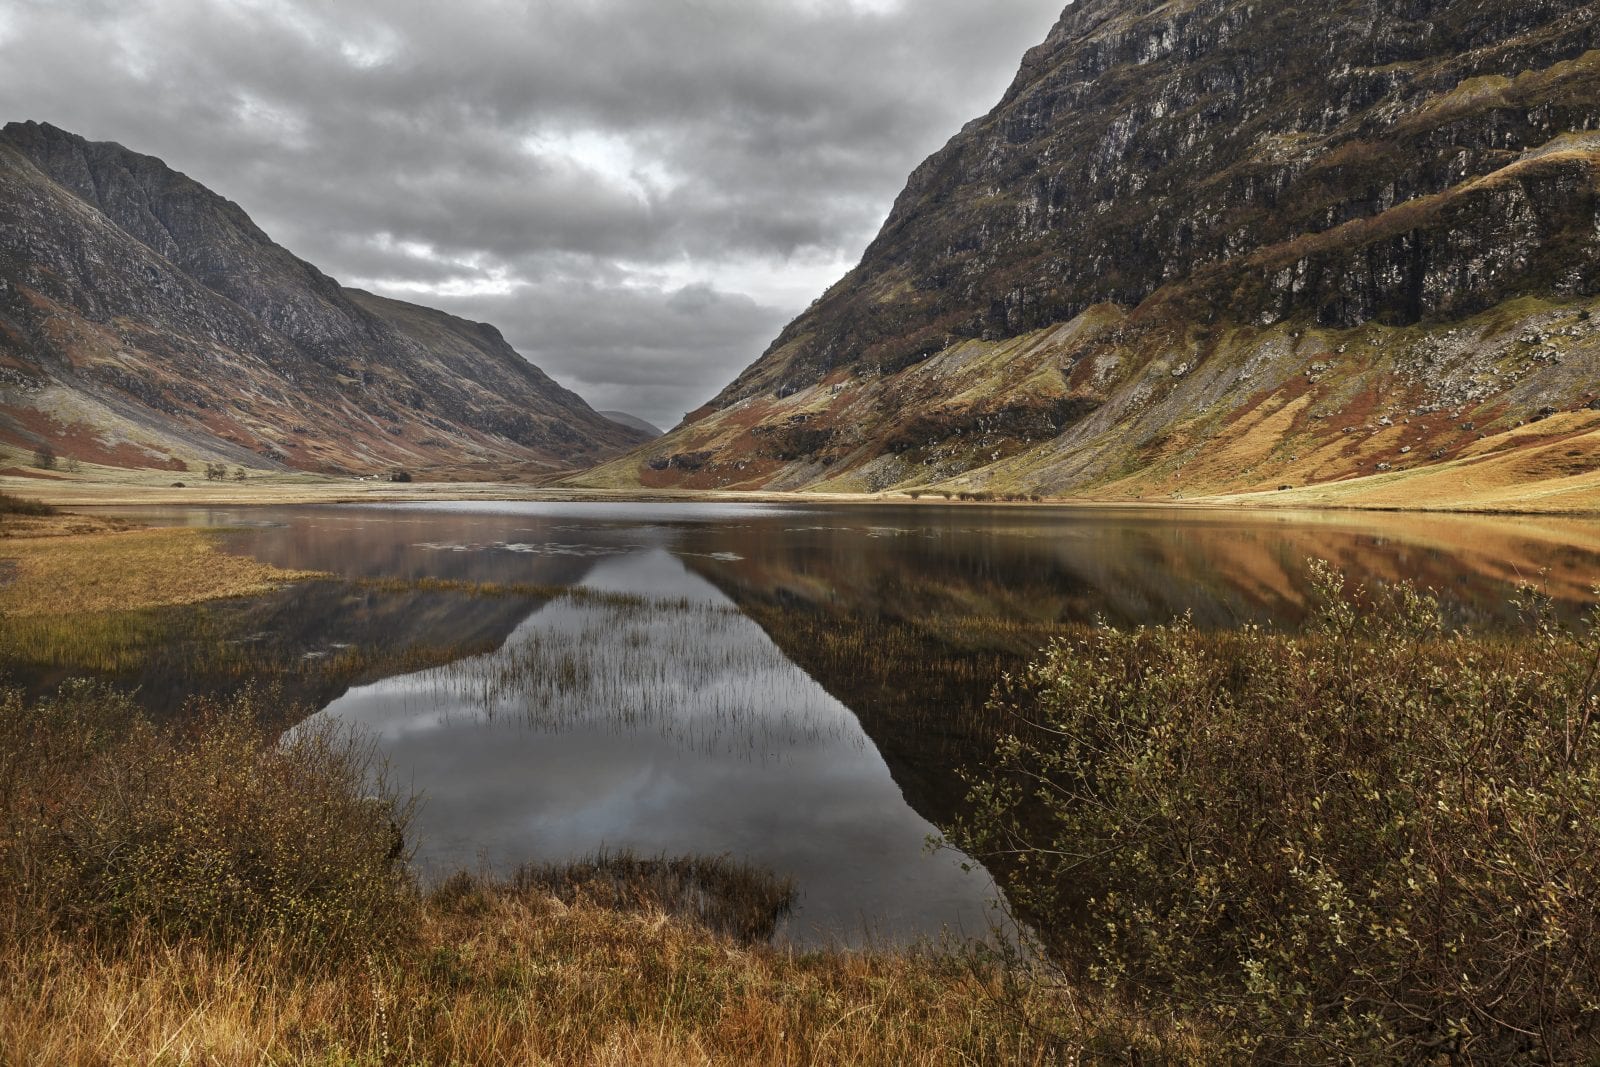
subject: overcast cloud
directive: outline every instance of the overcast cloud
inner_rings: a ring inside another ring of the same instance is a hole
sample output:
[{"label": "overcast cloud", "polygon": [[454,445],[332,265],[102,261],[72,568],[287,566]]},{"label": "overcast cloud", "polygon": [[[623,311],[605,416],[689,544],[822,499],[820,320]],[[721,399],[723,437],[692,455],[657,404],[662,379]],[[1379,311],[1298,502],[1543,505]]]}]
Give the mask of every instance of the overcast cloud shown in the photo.
[{"label": "overcast cloud", "polygon": [[155,155],[241,205],[277,240],[344,282],[497,324],[520,351],[598,407],[624,409],[666,426],[708,399],[762,351],[781,327],[858,260],[914,165],[999,99],[1027,48],[1043,40],[1065,0],[0,0],[0,119],[35,119]]}]

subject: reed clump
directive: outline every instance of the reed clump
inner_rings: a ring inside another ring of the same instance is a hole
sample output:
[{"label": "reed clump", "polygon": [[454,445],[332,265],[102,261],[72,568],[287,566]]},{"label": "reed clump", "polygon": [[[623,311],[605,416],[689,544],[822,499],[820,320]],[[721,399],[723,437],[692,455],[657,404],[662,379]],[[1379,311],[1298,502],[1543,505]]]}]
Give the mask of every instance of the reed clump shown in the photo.
[{"label": "reed clump", "polygon": [[795,904],[796,886],[792,879],[779,879],[771,871],[724,857],[641,858],[628,851],[602,852],[592,858],[568,863],[524,866],[510,881],[520,891],[538,889],[565,903],[590,902],[611,910],[668,914],[746,943],[769,941]]},{"label": "reed clump", "polygon": [[1149,1012],[1174,1012],[1206,1022],[1227,1054],[1279,1062],[1589,1062],[1600,1054],[1600,618],[1589,630],[1562,628],[1531,598],[1525,635],[1486,637],[1446,632],[1438,602],[1409,586],[1347,595],[1341,576],[1319,567],[1313,619],[1303,634],[1200,631],[1187,624],[1099,632],[1053,645],[1041,660],[1000,688],[994,707],[1010,717],[1012,731],[973,788],[973,813],[955,838],[972,853],[1004,869],[1010,899],[1041,923],[1045,946],[1076,975],[1129,994]]}]

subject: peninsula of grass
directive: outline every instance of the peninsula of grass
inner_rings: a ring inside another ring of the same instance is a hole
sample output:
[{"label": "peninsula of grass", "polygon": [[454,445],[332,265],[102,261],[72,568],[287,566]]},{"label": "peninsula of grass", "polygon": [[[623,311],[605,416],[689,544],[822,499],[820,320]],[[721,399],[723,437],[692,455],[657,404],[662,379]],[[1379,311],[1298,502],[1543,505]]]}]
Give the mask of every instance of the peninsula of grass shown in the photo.
[{"label": "peninsula of grass", "polygon": [[153,528],[133,529],[95,525],[96,521],[73,517],[73,525],[89,524],[86,532],[72,525],[46,531],[28,527],[0,542],[0,563],[5,564],[9,579],[0,585],[0,614],[16,617],[123,611],[187,604],[266,593],[288,582],[319,576],[310,572],[288,571],[220,550],[213,532],[188,528]]}]

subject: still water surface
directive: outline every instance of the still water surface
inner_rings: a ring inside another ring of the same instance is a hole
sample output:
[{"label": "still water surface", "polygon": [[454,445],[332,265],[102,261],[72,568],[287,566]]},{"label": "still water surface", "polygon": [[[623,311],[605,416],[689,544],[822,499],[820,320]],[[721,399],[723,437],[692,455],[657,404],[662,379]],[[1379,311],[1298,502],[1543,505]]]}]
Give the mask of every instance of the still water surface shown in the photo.
[{"label": "still water surface", "polygon": [[448,611],[422,593],[316,594],[316,626],[303,654],[382,638],[444,646],[469,639],[494,650],[355,687],[334,698],[319,714],[369,730],[400,781],[425,795],[416,838],[426,873],[574,858],[606,848],[654,854],[726,854],[796,878],[801,898],[784,934],[798,941],[902,941],[947,931],[980,936],[993,919],[994,882],[980,869],[964,872],[961,856],[924,847],[936,824],[960,812],[961,770],[981,758],[986,693],[1000,670],[1020,668],[1051,628],[1070,622],[1159,623],[1187,613],[1201,626],[1298,625],[1304,616],[1307,560],[1328,559],[1365,583],[1411,578],[1438,590],[1455,624],[1483,628],[1517,625],[1510,598],[1519,581],[1540,582],[1569,616],[1579,613],[1600,573],[1600,527],[1585,521],[978,507],[490,503],[334,507],[158,509],[128,513],[150,521],[230,527],[229,548],[282,566],[323,570],[347,578],[443,579],[556,587],[521,597],[470,598]]}]

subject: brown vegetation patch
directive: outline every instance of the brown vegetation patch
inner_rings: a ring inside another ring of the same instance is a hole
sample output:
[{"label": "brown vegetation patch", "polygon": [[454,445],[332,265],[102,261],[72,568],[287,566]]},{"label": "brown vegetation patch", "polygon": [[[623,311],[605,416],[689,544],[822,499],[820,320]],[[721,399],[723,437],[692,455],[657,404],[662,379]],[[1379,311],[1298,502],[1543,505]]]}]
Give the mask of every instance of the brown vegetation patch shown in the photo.
[{"label": "brown vegetation patch", "polygon": [[0,546],[0,553],[17,564],[17,579],[0,593],[0,612],[21,616],[96,612],[193,603],[266,592],[285,582],[314,576],[307,572],[285,571],[247,558],[221,552],[212,534],[184,527],[10,539]]}]

